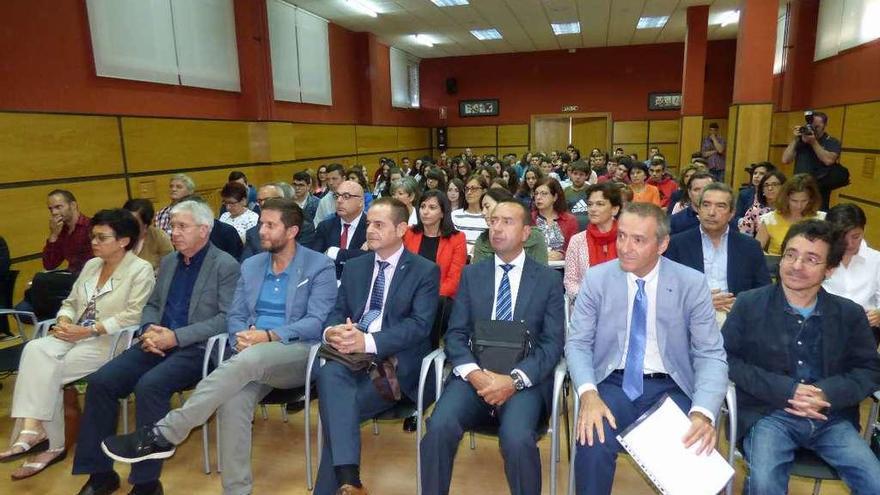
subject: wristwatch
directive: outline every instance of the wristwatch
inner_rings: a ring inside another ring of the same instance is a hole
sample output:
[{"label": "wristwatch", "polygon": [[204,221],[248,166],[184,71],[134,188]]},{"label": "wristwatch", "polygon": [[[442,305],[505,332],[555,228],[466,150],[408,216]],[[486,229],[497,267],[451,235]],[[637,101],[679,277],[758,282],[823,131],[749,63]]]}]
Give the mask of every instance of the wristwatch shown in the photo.
[{"label": "wristwatch", "polygon": [[513,379],[514,387],[516,391],[520,391],[526,388],[524,379],[518,371],[515,370],[510,373],[510,377]]},{"label": "wristwatch", "polygon": [[95,325],[91,325],[93,326],[88,327],[93,337],[97,337],[101,335]]}]

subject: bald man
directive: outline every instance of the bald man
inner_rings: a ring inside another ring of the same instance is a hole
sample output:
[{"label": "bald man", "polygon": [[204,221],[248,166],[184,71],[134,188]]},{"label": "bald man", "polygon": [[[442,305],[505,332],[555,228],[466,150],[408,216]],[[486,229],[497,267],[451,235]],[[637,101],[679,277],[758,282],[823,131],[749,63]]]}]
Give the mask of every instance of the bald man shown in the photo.
[{"label": "bald man", "polygon": [[[259,232],[260,227],[259,223],[246,232],[243,251],[240,260],[241,262],[250,257],[263,251],[261,244]],[[270,199],[289,199],[284,189],[277,183],[270,183],[258,188],[256,204],[261,208],[264,202]],[[304,212],[302,223],[297,239],[298,243],[313,250],[315,239],[315,228],[314,224]]]},{"label": "bald man", "polygon": [[362,249],[366,242],[366,221],[364,211],[364,189],[355,181],[345,181],[338,185],[335,192],[329,193],[333,195],[336,203],[336,213],[320,222],[316,230],[314,249],[325,254],[335,261],[336,267],[337,279],[341,278],[342,272],[347,260],[365,254],[366,250]]}]

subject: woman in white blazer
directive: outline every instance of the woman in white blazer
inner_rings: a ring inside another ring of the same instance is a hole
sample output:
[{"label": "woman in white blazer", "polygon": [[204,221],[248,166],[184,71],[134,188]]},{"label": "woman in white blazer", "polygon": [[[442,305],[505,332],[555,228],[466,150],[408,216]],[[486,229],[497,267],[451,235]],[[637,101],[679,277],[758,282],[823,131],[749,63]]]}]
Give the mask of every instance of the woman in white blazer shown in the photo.
[{"label": "woman in white blazer", "polygon": [[114,333],[140,322],[141,311],[155,284],[152,265],[131,252],[139,238],[140,226],[131,213],[124,209],[101,210],[92,218],[90,238],[94,257],[86,263],[57,315],[57,323],[51,329],[49,335],[30,341],[23,350],[14,392],[11,415],[16,421],[13,444],[4,452],[0,453],[0,460],[9,461],[27,454],[40,452],[12,474],[14,480],[29,477],[64,458],[66,452],[64,442],[63,386],[91,374],[106,362]]}]

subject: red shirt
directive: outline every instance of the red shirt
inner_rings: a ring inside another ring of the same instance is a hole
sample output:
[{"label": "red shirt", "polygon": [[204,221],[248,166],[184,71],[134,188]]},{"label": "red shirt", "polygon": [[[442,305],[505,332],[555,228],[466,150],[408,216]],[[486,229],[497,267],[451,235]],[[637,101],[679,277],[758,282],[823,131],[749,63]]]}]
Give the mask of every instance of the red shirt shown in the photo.
[{"label": "red shirt", "polygon": [[46,270],[52,270],[58,268],[65,259],[69,263],[67,268],[71,273],[78,274],[86,262],[93,257],[90,238],[90,218],[81,213],[71,233],[65,225],[55,242],[51,242],[47,239],[42,255],[43,265]]}]

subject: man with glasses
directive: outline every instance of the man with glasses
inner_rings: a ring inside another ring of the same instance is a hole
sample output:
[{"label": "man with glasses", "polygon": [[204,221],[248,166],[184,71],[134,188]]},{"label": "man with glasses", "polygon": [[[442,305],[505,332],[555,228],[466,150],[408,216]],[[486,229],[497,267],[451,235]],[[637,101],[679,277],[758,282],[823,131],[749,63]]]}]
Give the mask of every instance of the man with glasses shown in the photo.
[{"label": "man with glasses", "polygon": [[335,192],[327,194],[333,198],[336,205],[336,213],[323,221],[317,227],[315,236],[314,249],[319,252],[323,252],[336,263],[337,279],[341,279],[343,268],[348,260],[366,253],[363,248],[366,242],[366,223],[364,211],[364,189],[355,181],[344,181],[336,188]]},{"label": "man with glasses", "polygon": [[306,219],[313,221],[320,201],[317,197],[311,194],[311,189],[312,179],[309,173],[305,171],[294,173],[293,178],[294,200],[301,208]]},{"label": "man with glasses", "polygon": [[779,283],[740,294],[722,329],[729,365],[729,377],[737,386],[738,430],[750,468],[743,492],[753,494],[786,493],[790,471],[796,451],[807,448],[833,467],[853,493],[880,493],[880,462],[860,436],[857,428],[860,402],[880,386],[880,361],[865,312],[858,304],[825,291],[821,284],[840,264],[846,244],[831,223],[819,220],[808,220],[792,225],[783,242]]}]

